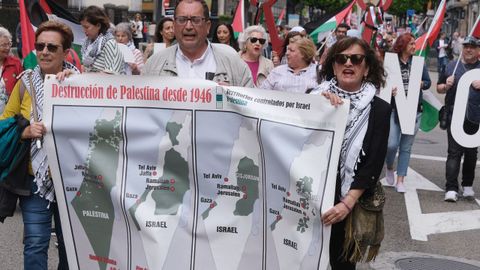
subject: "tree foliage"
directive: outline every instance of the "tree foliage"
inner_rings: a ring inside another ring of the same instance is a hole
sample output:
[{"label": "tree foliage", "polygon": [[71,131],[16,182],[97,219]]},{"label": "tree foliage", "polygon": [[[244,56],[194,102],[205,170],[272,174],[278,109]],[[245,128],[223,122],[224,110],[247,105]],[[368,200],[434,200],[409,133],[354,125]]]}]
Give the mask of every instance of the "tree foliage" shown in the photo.
[{"label": "tree foliage", "polygon": [[304,0],[302,1],[301,1],[304,5],[313,7],[321,9],[327,12],[332,12],[339,9],[344,6],[352,0]]},{"label": "tree foliage", "polygon": [[393,0],[392,4],[387,12],[394,15],[401,16],[405,16],[407,9],[411,9],[415,10],[417,14],[420,13],[426,13],[426,5],[428,1],[429,0]]}]

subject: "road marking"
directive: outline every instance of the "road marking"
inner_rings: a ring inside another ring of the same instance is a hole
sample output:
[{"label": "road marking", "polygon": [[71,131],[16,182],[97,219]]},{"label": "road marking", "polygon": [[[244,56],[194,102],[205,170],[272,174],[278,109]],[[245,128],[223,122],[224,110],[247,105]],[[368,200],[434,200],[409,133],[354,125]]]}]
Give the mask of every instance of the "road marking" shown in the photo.
[{"label": "road marking", "polygon": [[[411,154],[411,158],[427,160],[435,161],[439,161],[446,162],[446,157],[431,156],[423,155]],[[480,161],[477,161],[477,165],[480,165]],[[463,162],[463,157],[462,160]]]},{"label": "road marking", "polygon": [[[408,172],[405,178],[405,183],[406,191],[404,195],[411,236],[413,240],[428,241],[428,235],[478,229],[480,229],[480,210],[474,210],[451,212],[434,213],[422,214],[420,202],[417,190],[426,190],[442,192],[445,191],[412,169],[408,167]],[[385,177],[381,181],[384,186],[391,186],[386,183]],[[480,200],[476,200],[477,204],[480,204]]]}]

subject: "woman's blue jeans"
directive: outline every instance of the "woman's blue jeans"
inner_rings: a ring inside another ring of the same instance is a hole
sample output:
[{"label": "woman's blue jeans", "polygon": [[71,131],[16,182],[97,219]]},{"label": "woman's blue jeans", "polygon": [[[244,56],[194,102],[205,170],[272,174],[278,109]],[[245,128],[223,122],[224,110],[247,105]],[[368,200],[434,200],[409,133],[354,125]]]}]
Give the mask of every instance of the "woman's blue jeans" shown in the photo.
[{"label": "woman's blue jeans", "polygon": [[388,146],[386,158],[386,162],[387,168],[393,168],[395,157],[398,149],[399,155],[397,165],[397,176],[406,176],[410,158],[412,145],[413,145],[415,137],[420,125],[421,113],[419,112],[417,113],[415,126],[414,135],[410,135],[402,134],[401,131],[396,109],[391,113],[390,126],[390,131],[388,141]]},{"label": "woman's blue jeans", "polygon": [[[58,242],[59,261],[58,270],[68,269],[68,263],[60,223],[58,208],[56,203],[51,203],[50,206],[48,201],[37,194],[33,194],[29,196],[20,196],[20,207],[23,215],[24,231],[24,270],[48,270],[48,251],[51,234],[52,222],[52,215],[54,218],[55,226],[55,230]],[[32,193],[37,190],[37,186],[34,182],[32,185]],[[29,176],[33,181],[33,177]]]}]

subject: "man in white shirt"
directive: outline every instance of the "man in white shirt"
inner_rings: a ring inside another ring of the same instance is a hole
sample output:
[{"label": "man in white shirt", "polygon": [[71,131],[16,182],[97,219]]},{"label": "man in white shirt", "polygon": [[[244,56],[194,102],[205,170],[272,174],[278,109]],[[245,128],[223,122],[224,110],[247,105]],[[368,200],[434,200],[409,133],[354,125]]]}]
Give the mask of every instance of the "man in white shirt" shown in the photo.
[{"label": "man in white shirt", "polygon": [[165,49],[149,58],[145,66],[142,74],[166,76],[175,76],[191,78],[210,79],[220,84],[227,85],[253,87],[253,79],[249,68],[236,52],[219,44],[211,44],[207,38],[211,25],[208,7],[204,0],[184,0],[177,3],[175,10],[174,21],[174,33],[178,44]]}]

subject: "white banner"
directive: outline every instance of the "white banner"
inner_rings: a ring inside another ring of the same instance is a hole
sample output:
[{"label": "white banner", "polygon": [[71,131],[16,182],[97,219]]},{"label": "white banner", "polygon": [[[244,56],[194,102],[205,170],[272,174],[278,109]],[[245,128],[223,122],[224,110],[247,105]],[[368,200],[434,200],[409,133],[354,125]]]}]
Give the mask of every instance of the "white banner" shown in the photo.
[{"label": "white banner", "polygon": [[47,128],[46,147],[60,210],[70,269],[109,269],[175,269],[261,270],[327,269],[329,249],[330,228],[322,225],[319,215],[333,206],[337,166],[349,105],[334,108],[322,95],[308,95],[234,87],[221,87],[210,81],[148,76],[116,76],[90,74],[73,76],[59,84],[51,74],[46,76],[44,118]]}]

